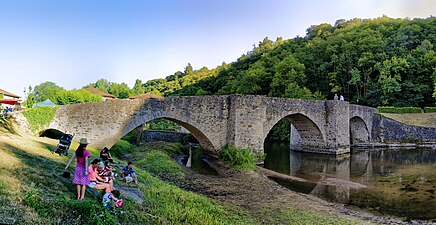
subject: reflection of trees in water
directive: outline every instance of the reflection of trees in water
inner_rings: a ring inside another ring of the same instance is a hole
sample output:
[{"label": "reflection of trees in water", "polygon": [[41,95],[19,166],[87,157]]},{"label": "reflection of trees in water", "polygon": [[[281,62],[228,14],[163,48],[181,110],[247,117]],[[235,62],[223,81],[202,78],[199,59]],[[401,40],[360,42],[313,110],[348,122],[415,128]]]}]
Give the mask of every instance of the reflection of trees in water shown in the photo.
[{"label": "reflection of trees in water", "polygon": [[[304,153],[290,151],[286,148],[282,149],[277,148],[273,151],[284,151],[280,153],[277,152],[273,154],[280,159],[276,161],[272,160],[268,163],[277,167],[279,162],[285,164],[280,166],[288,174],[304,178],[311,181],[298,186],[294,183],[288,184],[283,184],[291,189],[316,196],[333,201],[357,206],[363,208],[373,208],[380,212],[389,214],[406,216],[410,218],[432,218],[436,208],[436,203],[433,198],[429,200],[428,188],[417,187],[418,191],[413,193],[408,193],[399,189],[400,187],[404,187],[405,182],[398,181],[398,177],[386,176],[395,173],[401,167],[408,170],[410,165],[433,165],[436,161],[436,150],[427,149],[399,150],[388,149],[386,150],[359,150],[353,151],[349,157],[342,158],[338,158],[334,156]],[[330,177],[338,179],[340,184],[340,180],[349,180],[351,183],[356,182],[369,186],[365,189],[354,189],[347,185],[332,185],[322,181]],[[432,183],[424,183],[423,186],[428,185],[432,186]],[[384,181],[380,183],[376,180],[381,179]],[[409,209],[412,204],[414,209]]]},{"label": "reflection of trees in water", "polygon": [[432,163],[436,162],[436,150],[426,149],[414,149],[412,150],[391,150],[373,151],[369,152],[372,159],[374,160],[379,159],[383,159],[385,163],[392,163],[404,165],[415,164],[423,164]]}]

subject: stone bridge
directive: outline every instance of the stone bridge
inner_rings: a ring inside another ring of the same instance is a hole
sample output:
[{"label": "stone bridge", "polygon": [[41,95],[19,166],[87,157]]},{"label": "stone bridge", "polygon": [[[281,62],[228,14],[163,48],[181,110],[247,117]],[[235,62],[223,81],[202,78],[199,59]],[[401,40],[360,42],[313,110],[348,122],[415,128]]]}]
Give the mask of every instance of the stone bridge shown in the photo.
[{"label": "stone bridge", "polygon": [[275,124],[285,118],[289,120],[298,134],[298,150],[312,152],[330,154],[341,154],[350,152],[350,143],[359,142],[370,142],[372,138],[372,126],[375,109],[351,104],[347,102],[334,100],[326,101],[274,98],[263,96],[255,96],[227,95],[219,96],[169,97],[162,99],[124,100],[117,100],[94,103],[88,103],[60,106],[49,128],[76,134],[75,138],[87,137],[94,147],[111,146],[122,137],[137,127],[155,119],[164,118],[179,124],[191,132],[205,150],[212,153],[219,151],[224,145],[229,144],[242,148],[249,148],[254,152],[263,151],[264,143],[268,134]]}]

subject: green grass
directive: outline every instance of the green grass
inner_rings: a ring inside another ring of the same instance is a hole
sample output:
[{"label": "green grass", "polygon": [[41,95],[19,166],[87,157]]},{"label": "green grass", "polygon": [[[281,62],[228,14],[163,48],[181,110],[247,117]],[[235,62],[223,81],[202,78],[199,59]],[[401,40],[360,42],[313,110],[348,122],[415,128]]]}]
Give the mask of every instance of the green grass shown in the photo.
[{"label": "green grass", "polygon": [[250,169],[254,169],[255,167],[255,156],[253,156],[250,150],[251,149],[239,149],[232,145],[225,145],[219,152],[219,157],[222,162],[226,165],[242,170]]},{"label": "green grass", "polygon": [[176,179],[184,175],[180,166],[176,163],[169,157],[168,153],[160,151],[153,150],[144,154],[143,159],[136,163],[140,165],[144,165],[142,167],[152,174],[161,178],[166,178],[172,180]]},{"label": "green grass", "polygon": [[[17,224],[149,224],[245,224],[250,223],[249,219],[231,213],[228,209],[218,204],[214,201],[193,193],[187,192],[175,186],[160,180],[144,169],[141,161],[135,161],[135,168],[139,176],[140,188],[144,193],[145,197],[143,205],[126,199],[122,209],[127,212],[113,216],[108,213],[101,204],[101,196],[95,196],[88,192],[86,196],[87,200],[80,202],[75,199],[75,185],[71,185],[71,180],[63,178],[61,174],[68,158],[49,153],[55,147],[56,141],[43,138],[39,138],[35,140],[25,137],[20,137],[9,133],[4,135],[0,135],[0,218],[10,218],[7,222],[13,221]],[[148,167],[157,173],[174,170],[180,172],[180,168],[174,169],[177,164],[170,159],[166,150],[158,153],[155,149],[142,159],[152,165],[162,164],[159,168]],[[97,157],[99,150],[91,149],[91,159]],[[74,143],[72,149],[76,147],[78,143]],[[74,163],[69,170],[73,171]],[[119,170],[121,165],[115,165]]]},{"label": "green grass", "polygon": [[134,151],[134,145],[130,144],[128,141],[124,140],[119,140],[110,150],[112,156],[115,157],[119,157],[123,155],[124,154]]},{"label": "green grass", "polygon": [[24,111],[23,112],[24,117],[25,116],[28,121],[30,126],[30,130],[33,132],[36,132],[41,130],[50,124],[50,123],[53,119],[56,113],[57,109],[57,107],[35,107],[28,110]]},{"label": "green grass", "polygon": [[317,225],[332,224],[339,225],[344,224],[342,225],[358,224],[357,222],[350,219],[343,218],[338,216],[330,215],[326,212],[322,212],[316,213],[295,209],[289,209],[287,210],[283,210],[277,214],[281,218],[289,224],[306,224]]}]

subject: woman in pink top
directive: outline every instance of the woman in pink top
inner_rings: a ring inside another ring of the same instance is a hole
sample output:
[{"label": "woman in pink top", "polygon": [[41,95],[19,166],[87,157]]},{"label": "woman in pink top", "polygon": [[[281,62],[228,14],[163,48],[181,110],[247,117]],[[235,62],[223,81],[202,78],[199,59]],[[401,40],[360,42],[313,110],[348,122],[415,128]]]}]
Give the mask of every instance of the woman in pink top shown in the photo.
[{"label": "woman in pink top", "polygon": [[106,193],[110,192],[113,190],[109,183],[105,183],[105,180],[97,174],[97,169],[100,163],[100,160],[98,159],[94,159],[91,163],[91,164],[88,168],[89,176],[90,180],[89,187],[94,189],[105,190]]},{"label": "woman in pink top", "polygon": [[67,164],[64,171],[66,171],[68,168],[74,157],[77,157],[76,163],[76,167],[74,173],[73,183],[77,185],[77,199],[80,200],[84,200],[86,187],[90,182],[89,174],[87,169],[88,165],[88,158],[90,157],[90,153],[86,148],[89,143],[88,142],[86,138],[81,138],[79,143],[81,144],[79,146],[70,159]]}]

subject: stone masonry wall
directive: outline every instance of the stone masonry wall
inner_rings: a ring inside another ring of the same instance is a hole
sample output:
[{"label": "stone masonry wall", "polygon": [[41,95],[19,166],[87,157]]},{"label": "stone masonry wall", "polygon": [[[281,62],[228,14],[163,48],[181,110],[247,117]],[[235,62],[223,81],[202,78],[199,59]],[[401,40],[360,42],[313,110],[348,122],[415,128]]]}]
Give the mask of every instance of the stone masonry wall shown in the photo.
[{"label": "stone masonry wall", "polygon": [[382,138],[384,142],[389,143],[394,143],[410,141],[416,140],[422,142],[436,142],[436,127],[424,127],[407,125],[387,118],[381,118],[381,122],[380,126],[382,130]]},{"label": "stone masonry wall", "polygon": [[192,137],[189,133],[185,133],[170,131],[146,130],[148,131],[142,131],[142,140],[147,142],[152,141],[157,141],[174,142],[178,142],[183,143],[187,141]]},{"label": "stone masonry wall", "polygon": [[326,101],[326,131],[327,129],[326,136],[327,150],[334,151],[338,154],[346,153],[350,152],[349,124],[349,103],[344,101],[331,100],[333,101]]},{"label": "stone masonry wall", "polygon": [[[276,98],[261,96],[228,95],[226,96],[208,96],[168,97],[164,99],[124,100],[117,100],[95,103],[86,103],[70,105],[60,107],[49,127],[70,133],[75,133],[76,140],[86,137],[94,147],[111,146],[122,137],[137,127],[157,118],[164,118],[176,122],[188,130],[198,141],[205,150],[214,153],[227,144],[231,144],[241,148],[251,148],[254,152],[263,151],[264,141],[269,132],[276,123],[284,118],[289,119],[298,132],[299,138],[298,147],[304,150],[320,153],[337,154],[347,152],[349,145],[349,116],[353,115],[361,117],[367,126],[373,122],[367,120],[370,111],[365,108],[350,105],[346,102],[336,101],[323,101]],[[352,111],[358,111],[355,115]]]}]

